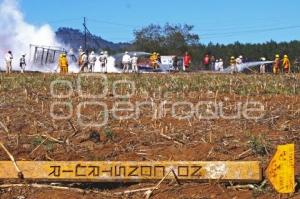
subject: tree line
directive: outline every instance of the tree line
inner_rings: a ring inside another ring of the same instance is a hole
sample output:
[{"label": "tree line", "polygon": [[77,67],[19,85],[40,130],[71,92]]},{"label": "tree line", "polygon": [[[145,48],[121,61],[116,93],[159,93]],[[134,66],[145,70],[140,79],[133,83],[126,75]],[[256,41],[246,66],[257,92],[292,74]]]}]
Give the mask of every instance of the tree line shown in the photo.
[{"label": "tree line", "polygon": [[249,61],[254,61],[258,60],[262,57],[264,57],[268,60],[274,60],[275,55],[278,54],[282,56],[287,54],[291,60],[292,64],[300,55],[300,41],[281,42],[279,43],[271,40],[264,43],[255,44],[251,43],[243,43],[237,42],[227,45],[210,43],[206,45],[200,43],[201,40],[199,35],[193,33],[194,26],[185,24],[183,25],[172,25],[168,23],[163,26],[159,25],[151,24],[138,30],[134,30],[134,40],[132,44],[127,50],[132,50],[150,52],[158,52],[163,55],[183,55],[187,50],[193,58],[193,66],[201,66],[203,58],[206,54],[214,55],[217,59],[222,58],[227,64],[231,56],[235,56],[236,57],[241,55]]}]

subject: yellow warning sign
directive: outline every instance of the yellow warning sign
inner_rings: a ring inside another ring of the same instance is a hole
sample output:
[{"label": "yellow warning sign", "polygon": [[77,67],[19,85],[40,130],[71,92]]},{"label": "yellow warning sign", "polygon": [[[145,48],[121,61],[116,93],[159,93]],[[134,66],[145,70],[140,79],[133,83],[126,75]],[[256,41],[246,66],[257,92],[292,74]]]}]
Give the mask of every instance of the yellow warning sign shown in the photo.
[{"label": "yellow warning sign", "polygon": [[290,144],[286,145],[282,145],[277,147],[277,151],[275,155],[271,161],[267,169],[267,176],[270,181],[275,189],[278,193],[293,193],[295,189],[295,162],[294,158],[295,154],[295,148],[294,144]]},{"label": "yellow warning sign", "polygon": [[[225,161],[208,162],[194,161],[190,162],[186,161],[175,162],[171,161],[165,162],[100,162],[96,161],[87,162],[79,161],[75,162],[59,161],[46,162],[24,161],[19,161],[17,163],[24,176],[25,179],[34,180],[63,181],[76,181],[87,182],[91,181],[96,182],[134,181],[155,180],[161,180],[169,171],[173,170],[179,179],[184,180],[210,180],[252,182],[257,182],[261,181],[262,175],[260,162],[256,161],[233,162]],[[0,161],[0,179],[17,179],[18,175],[12,162],[8,161]],[[173,176],[169,175],[167,178],[171,179]]]}]

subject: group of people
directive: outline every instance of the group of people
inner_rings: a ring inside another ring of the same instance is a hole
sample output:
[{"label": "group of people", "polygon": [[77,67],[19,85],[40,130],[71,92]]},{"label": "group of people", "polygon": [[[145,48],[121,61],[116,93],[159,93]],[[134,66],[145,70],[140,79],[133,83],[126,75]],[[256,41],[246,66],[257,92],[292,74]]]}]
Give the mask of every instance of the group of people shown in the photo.
[{"label": "group of people", "polygon": [[127,51],[126,51],[122,58],[123,72],[128,73],[130,70],[130,66],[131,64],[132,70],[131,71],[135,73],[139,72],[138,71],[138,58],[136,53],[133,54],[133,57],[131,57]]},{"label": "group of people", "polygon": [[284,73],[290,73],[291,71],[291,65],[290,61],[288,57],[288,55],[284,55],[283,58],[284,59],[281,59],[279,54],[278,54],[274,56],[276,57],[275,58],[273,66],[273,73],[275,74],[279,74],[281,70],[281,68]]},{"label": "group of people", "polygon": [[[12,63],[14,58],[12,52],[10,51],[8,51],[5,56],[5,57],[6,73],[9,74],[12,72]],[[21,73],[24,73],[26,64],[26,60],[25,58],[26,54],[23,54],[20,59],[19,61],[19,65],[20,67]]]},{"label": "group of people", "polygon": [[[81,47],[79,50],[79,53],[78,64],[80,68],[80,72],[94,72],[95,66],[97,59],[95,52],[93,50],[89,55],[88,53],[83,51]],[[102,73],[106,73],[107,72],[107,68],[108,58],[109,56],[107,51],[101,51],[100,54],[99,59],[98,57],[100,64],[100,70]]]},{"label": "group of people", "polygon": [[[273,65],[272,70],[274,74],[279,74],[281,70],[285,73],[290,73],[291,71],[291,63],[289,59],[288,55],[284,55],[282,59],[281,59],[279,54],[277,54],[276,56],[275,54],[275,59]],[[208,69],[209,69],[213,71],[223,71],[224,69],[224,64],[223,59],[215,59],[215,57],[208,54],[206,54],[203,59],[203,64],[207,70]],[[245,61],[242,55],[241,55],[237,57],[231,56],[229,60],[229,66],[233,72],[238,72],[238,65],[242,65]],[[261,74],[265,74],[266,70],[267,64],[261,64],[259,70]],[[259,61],[263,62],[267,61],[266,57],[261,57]]]},{"label": "group of people", "polygon": [[[80,68],[80,72],[94,72],[97,59],[95,52],[93,51],[89,54],[85,52],[80,47],[79,52],[78,64]],[[291,73],[291,63],[287,54],[281,58],[279,54],[277,54],[273,63],[272,72],[275,74],[279,74],[281,71],[285,73]],[[135,52],[132,57],[126,50],[122,58],[123,72],[130,72],[130,65],[132,72],[138,72],[138,62],[139,58]],[[213,56],[206,54],[203,60],[203,65],[207,68],[209,68],[214,71],[224,71],[224,63],[223,58],[217,59]],[[183,57],[183,64],[179,64],[178,56],[173,56],[173,68],[178,71],[181,66],[184,71],[188,70],[191,64],[192,58],[187,51]],[[69,61],[68,63],[67,53],[63,52],[59,57],[58,64],[59,69],[60,67],[60,73],[64,74],[68,73]],[[108,56],[109,58],[108,51],[101,51],[98,59],[100,63],[100,72],[105,73],[107,72]],[[244,62],[244,57],[241,55],[236,58],[234,56],[230,57],[229,64],[233,72],[238,72],[238,66]],[[159,53],[154,52],[150,56],[150,63],[151,67],[155,70],[159,68],[161,63],[161,58]],[[12,52],[8,51],[5,56],[6,70],[7,74],[12,72],[12,63],[14,58]],[[19,64],[21,73],[25,72],[26,62],[26,54],[23,54],[19,60]],[[268,63],[260,65],[260,73],[265,75],[266,71],[266,67]],[[261,56],[260,61],[265,62],[266,58]]]},{"label": "group of people", "polygon": [[187,51],[183,57],[183,61],[182,65],[179,62],[178,56],[174,56],[172,62],[173,60],[173,68],[175,71],[179,71],[181,66],[182,66],[182,69],[183,71],[187,71],[189,69],[192,62],[192,58],[190,54]]}]

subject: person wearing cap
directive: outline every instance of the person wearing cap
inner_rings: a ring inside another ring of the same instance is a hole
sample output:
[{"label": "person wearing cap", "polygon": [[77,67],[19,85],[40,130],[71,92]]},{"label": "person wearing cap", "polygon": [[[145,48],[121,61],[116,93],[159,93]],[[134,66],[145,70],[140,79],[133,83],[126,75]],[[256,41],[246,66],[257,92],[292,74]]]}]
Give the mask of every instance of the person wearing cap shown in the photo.
[{"label": "person wearing cap", "polygon": [[290,61],[288,57],[288,55],[284,55],[284,57],[282,61],[282,66],[285,73],[290,73],[290,70],[291,66]]},{"label": "person wearing cap", "polygon": [[[265,74],[265,69],[266,65],[265,64],[261,64],[263,65],[260,65],[260,72],[261,74]],[[266,61],[266,59],[267,58],[263,57],[262,56],[261,61]]]},{"label": "person wearing cap", "polygon": [[26,61],[25,56],[26,56],[24,53],[20,59],[20,63],[21,73],[24,73],[26,64]]},{"label": "person wearing cap", "polygon": [[5,55],[6,69],[6,73],[9,74],[12,72],[12,64],[13,56],[11,51],[7,51],[9,52]]},{"label": "person wearing cap", "polygon": [[60,56],[58,65],[59,65],[61,75],[62,74],[67,74],[68,72],[68,65],[69,67],[67,56],[66,58],[66,53],[62,53]]},{"label": "person wearing cap", "polygon": [[136,53],[134,53],[133,57],[131,59],[132,66],[132,70],[134,73],[138,73],[138,58]]},{"label": "person wearing cap", "polygon": [[123,70],[123,72],[127,73],[128,71],[129,73],[129,68],[131,60],[131,58],[128,52],[126,51],[122,58]]},{"label": "person wearing cap", "polygon": [[276,57],[275,58],[273,66],[273,73],[275,74],[279,74],[280,66],[280,61],[281,63],[280,58],[279,54],[278,54],[274,56]]}]

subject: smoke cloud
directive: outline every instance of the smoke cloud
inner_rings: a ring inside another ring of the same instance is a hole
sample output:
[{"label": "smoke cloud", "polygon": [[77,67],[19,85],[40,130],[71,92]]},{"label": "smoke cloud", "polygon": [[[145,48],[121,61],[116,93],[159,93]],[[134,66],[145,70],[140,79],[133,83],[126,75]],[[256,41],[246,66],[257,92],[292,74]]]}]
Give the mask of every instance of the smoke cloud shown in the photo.
[{"label": "smoke cloud", "polygon": [[27,59],[29,59],[29,55],[30,51],[29,45],[32,44],[42,45],[49,46],[62,46],[56,40],[55,33],[49,25],[45,25],[38,27],[28,23],[24,20],[24,16],[19,7],[19,0],[3,0],[0,6],[0,57],[0,61],[1,59],[0,66],[3,71],[4,69],[4,57],[8,50],[12,51],[14,57],[13,64],[13,70],[19,70],[18,63],[19,59],[22,54],[26,54],[28,55]]}]

